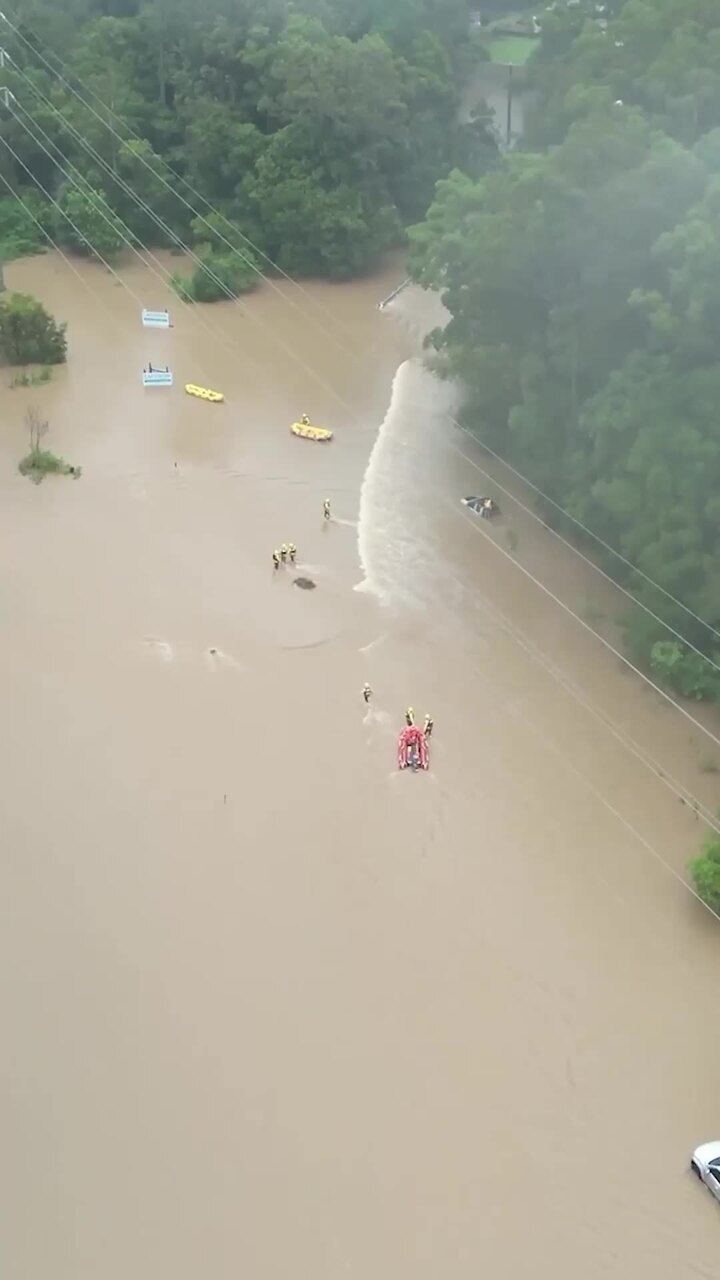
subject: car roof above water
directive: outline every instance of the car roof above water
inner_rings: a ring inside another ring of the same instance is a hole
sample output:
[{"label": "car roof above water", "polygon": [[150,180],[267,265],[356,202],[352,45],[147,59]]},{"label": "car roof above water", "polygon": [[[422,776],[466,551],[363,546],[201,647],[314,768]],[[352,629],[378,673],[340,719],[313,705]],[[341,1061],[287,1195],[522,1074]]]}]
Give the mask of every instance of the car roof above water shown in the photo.
[{"label": "car roof above water", "polygon": [[707,1165],[711,1162],[720,1160],[720,1140],[706,1143],[696,1148],[693,1156],[702,1161]]}]

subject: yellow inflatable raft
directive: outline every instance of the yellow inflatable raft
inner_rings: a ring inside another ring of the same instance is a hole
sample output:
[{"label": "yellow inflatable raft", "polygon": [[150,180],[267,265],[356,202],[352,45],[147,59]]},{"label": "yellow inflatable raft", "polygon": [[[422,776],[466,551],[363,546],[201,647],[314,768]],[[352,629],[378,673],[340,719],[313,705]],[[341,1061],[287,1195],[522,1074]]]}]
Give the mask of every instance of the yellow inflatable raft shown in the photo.
[{"label": "yellow inflatable raft", "polygon": [[223,393],[192,384],[185,384],[185,390],[188,394],[208,401],[214,403],[219,403],[224,401],[224,397]]},{"label": "yellow inflatable raft", "polygon": [[318,442],[323,442],[332,440],[333,436],[333,431],[319,427],[308,423],[298,422],[291,423],[290,429],[296,436]]}]

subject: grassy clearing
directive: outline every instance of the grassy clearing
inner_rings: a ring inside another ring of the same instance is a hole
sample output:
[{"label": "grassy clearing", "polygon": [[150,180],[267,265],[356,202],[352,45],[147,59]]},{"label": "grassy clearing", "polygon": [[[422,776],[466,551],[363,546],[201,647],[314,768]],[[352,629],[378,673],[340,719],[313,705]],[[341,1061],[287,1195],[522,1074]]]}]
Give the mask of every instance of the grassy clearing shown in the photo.
[{"label": "grassy clearing", "polygon": [[524,66],[539,44],[538,38],[523,36],[499,36],[489,39],[485,44],[491,62],[498,64]]}]

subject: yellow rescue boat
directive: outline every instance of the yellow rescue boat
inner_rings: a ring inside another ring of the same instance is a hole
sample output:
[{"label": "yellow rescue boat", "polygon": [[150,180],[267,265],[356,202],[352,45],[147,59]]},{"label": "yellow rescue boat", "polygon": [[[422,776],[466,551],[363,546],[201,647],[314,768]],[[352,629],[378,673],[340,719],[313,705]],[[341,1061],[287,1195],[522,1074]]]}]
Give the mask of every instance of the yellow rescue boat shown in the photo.
[{"label": "yellow rescue boat", "polygon": [[333,431],[313,425],[309,423],[299,422],[295,422],[291,424],[290,431],[298,437],[318,442],[324,442],[332,440],[333,436]]},{"label": "yellow rescue boat", "polygon": [[186,384],[185,389],[186,393],[213,403],[219,403],[224,401],[224,397],[223,393],[205,388],[194,384]]}]

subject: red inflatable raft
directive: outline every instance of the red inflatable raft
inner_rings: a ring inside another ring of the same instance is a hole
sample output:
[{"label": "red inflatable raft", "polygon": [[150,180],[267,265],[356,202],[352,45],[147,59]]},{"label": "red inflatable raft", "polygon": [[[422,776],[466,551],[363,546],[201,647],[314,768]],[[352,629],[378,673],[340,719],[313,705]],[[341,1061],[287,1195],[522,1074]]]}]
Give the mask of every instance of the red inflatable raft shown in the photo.
[{"label": "red inflatable raft", "polygon": [[427,770],[429,766],[429,754],[426,736],[422,730],[416,726],[412,726],[404,728],[398,737],[398,769],[410,768],[414,771],[420,769]]}]

